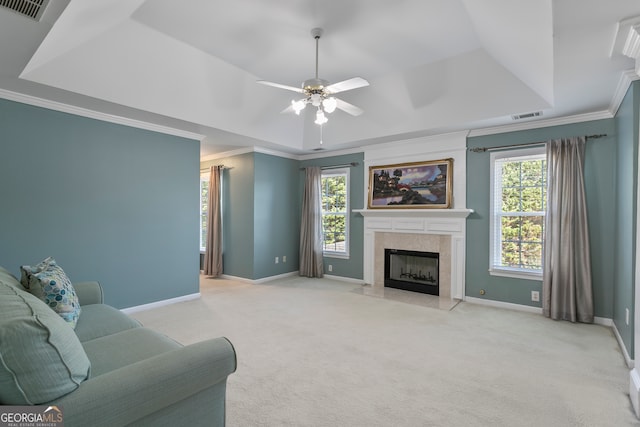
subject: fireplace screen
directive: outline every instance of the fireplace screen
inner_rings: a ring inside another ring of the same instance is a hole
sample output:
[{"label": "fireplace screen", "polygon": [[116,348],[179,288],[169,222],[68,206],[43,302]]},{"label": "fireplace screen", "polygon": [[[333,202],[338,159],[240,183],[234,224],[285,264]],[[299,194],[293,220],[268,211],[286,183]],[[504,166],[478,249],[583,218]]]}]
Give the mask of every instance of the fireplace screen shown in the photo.
[{"label": "fireplace screen", "polygon": [[439,295],[439,254],[430,252],[409,251],[393,249],[385,249],[385,278],[384,285],[390,287],[435,295]]}]

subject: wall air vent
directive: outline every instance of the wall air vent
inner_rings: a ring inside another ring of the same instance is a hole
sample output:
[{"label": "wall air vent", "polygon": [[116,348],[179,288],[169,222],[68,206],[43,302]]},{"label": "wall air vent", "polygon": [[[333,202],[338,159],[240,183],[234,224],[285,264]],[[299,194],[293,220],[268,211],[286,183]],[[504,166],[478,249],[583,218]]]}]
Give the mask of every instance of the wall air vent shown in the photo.
[{"label": "wall air vent", "polygon": [[21,15],[28,17],[39,22],[49,1],[50,0],[0,0],[0,6],[7,8]]},{"label": "wall air vent", "polygon": [[538,112],[535,112],[519,114],[512,115],[512,119],[515,120],[520,120],[532,118],[542,116],[542,112],[540,111],[536,111]]}]

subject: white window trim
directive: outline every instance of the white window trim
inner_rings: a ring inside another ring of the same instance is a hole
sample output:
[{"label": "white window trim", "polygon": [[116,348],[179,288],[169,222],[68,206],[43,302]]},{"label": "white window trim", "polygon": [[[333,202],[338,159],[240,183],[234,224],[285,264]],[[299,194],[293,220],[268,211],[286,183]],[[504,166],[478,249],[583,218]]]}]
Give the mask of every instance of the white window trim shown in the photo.
[{"label": "white window trim", "polygon": [[[199,213],[198,217],[199,221],[199,240],[201,240],[202,236],[202,182],[208,182],[210,177],[210,173],[208,172],[206,173],[201,173],[200,178],[200,183],[199,187],[200,191],[199,196]],[[206,246],[202,245],[203,241],[200,241],[200,253],[203,254],[206,252]]]},{"label": "white window trim", "polygon": [[346,196],[345,217],[345,252],[328,251],[323,249],[323,256],[329,258],[350,259],[350,184],[350,168],[336,168],[334,169],[326,169],[321,171],[321,178],[336,175],[342,175],[346,174],[346,188],[347,192]]},{"label": "white window trim", "polygon": [[530,270],[511,267],[502,267],[494,265],[494,260],[499,256],[500,244],[496,240],[496,229],[500,227],[497,222],[500,216],[496,215],[496,205],[495,196],[496,180],[495,166],[496,160],[501,160],[511,158],[516,158],[521,161],[526,157],[538,157],[545,154],[545,146],[537,147],[536,148],[496,151],[490,153],[490,232],[489,241],[490,245],[489,256],[489,274],[493,276],[507,277],[520,279],[542,281],[543,270]]}]

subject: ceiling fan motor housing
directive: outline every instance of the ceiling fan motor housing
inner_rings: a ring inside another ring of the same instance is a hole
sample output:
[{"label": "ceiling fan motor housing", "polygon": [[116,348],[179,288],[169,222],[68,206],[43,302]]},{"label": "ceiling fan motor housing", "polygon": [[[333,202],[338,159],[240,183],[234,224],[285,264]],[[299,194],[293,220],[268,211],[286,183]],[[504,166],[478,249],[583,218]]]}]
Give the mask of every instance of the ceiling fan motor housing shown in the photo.
[{"label": "ceiling fan motor housing", "polygon": [[303,90],[309,94],[318,93],[324,93],[324,88],[329,85],[329,82],[325,80],[316,78],[306,80],[303,84]]}]

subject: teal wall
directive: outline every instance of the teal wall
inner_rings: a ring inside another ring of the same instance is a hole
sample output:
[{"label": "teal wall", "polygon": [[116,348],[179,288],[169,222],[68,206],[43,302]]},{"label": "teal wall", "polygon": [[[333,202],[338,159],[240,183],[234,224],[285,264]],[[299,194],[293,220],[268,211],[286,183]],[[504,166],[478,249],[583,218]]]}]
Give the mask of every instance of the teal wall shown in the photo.
[{"label": "teal wall", "polygon": [[191,140],[86,118],[0,99],[0,193],[2,200],[0,211],[0,264],[19,276],[19,265],[36,263],[48,256],[53,256],[73,281],[99,280],[105,288],[105,302],[120,309],[198,292],[198,222],[198,188],[199,142]]},{"label": "teal wall", "polygon": [[[254,204],[255,208],[254,225],[255,234],[254,241],[254,279],[269,277],[294,271],[298,271],[298,258],[300,221],[299,210],[300,202],[298,194],[299,161],[260,153],[255,153],[255,187]],[[278,264],[274,263],[276,257],[280,258]],[[285,255],[287,262],[282,262]]]},{"label": "teal wall", "polygon": [[[612,275],[614,291],[613,296],[613,319],[627,350],[632,358],[634,357],[634,339],[633,334],[635,269],[636,205],[638,167],[637,163],[638,155],[638,121],[640,96],[638,83],[634,83],[628,91],[619,109],[615,119],[618,132],[617,137],[617,163],[615,171],[615,203],[614,216],[616,223],[614,238],[615,248],[615,262]],[[626,325],[626,309],[630,310],[630,324]]]},{"label": "teal wall", "polygon": [[[320,158],[302,161],[300,165],[302,168],[310,166],[318,166],[322,167],[348,164],[356,161],[358,165],[350,168],[350,206],[351,212],[349,218],[350,223],[349,248],[350,255],[349,259],[326,257],[323,260],[325,274],[361,280],[363,279],[363,249],[364,227],[364,218],[360,214],[353,212],[354,209],[364,209],[364,153],[357,153],[344,155]],[[300,185],[299,192],[301,201],[304,187],[304,171],[300,171],[299,175]],[[333,267],[332,272],[328,272],[328,266],[330,263]]]},{"label": "teal wall", "polygon": [[254,156],[252,152],[226,158],[202,164],[207,167],[213,164],[223,164],[225,168],[222,175],[222,213],[223,235],[223,273],[233,276],[253,279],[253,253],[254,225],[253,221],[254,207]]},{"label": "teal wall", "polygon": [[[564,137],[598,134],[605,134],[609,136],[587,142],[584,174],[591,247],[592,272],[595,316],[612,319],[614,291],[613,286],[615,241],[611,238],[615,232],[615,216],[612,212],[616,202],[616,192],[611,190],[616,186],[615,170],[616,164],[616,124],[614,118],[595,121],[469,138],[468,147],[497,146],[529,143]],[[467,153],[467,207],[475,211],[467,220],[466,277],[466,296],[537,307],[541,305],[531,301],[531,290],[541,291],[541,281],[524,280],[489,275],[489,253],[490,153]],[[480,295],[481,288],[485,290],[485,295]]]},{"label": "teal wall", "polygon": [[[298,270],[299,214],[298,181],[299,161],[260,153],[251,152],[218,159],[203,163],[202,167],[207,168],[215,164],[224,164],[222,189],[223,253],[223,273],[226,275],[255,280],[292,272]],[[279,258],[278,264],[275,263],[275,257]],[[288,260],[283,263],[283,256]]]},{"label": "teal wall", "polygon": [[[300,169],[310,165],[329,166],[358,162],[350,171],[351,209],[363,209],[364,179],[363,153],[351,154],[301,161],[260,153],[251,152],[201,163],[203,169],[219,164],[224,164],[226,168],[223,174],[223,271],[226,275],[256,280],[299,271],[299,245],[300,219],[304,181],[304,171]],[[350,259],[325,258],[325,274],[330,263],[333,267],[332,275],[362,280],[363,256],[363,216],[352,212],[350,216]],[[276,256],[280,261],[275,263]]]}]

